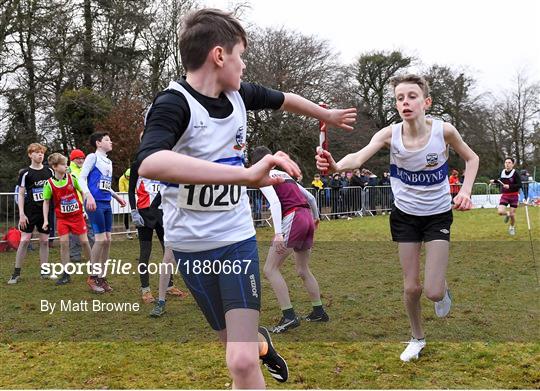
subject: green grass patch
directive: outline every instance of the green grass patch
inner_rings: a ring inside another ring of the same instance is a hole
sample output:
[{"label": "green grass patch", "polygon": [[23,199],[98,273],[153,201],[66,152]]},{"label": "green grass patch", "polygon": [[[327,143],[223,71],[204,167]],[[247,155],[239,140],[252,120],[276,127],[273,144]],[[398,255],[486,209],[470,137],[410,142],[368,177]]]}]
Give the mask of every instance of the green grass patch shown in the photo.
[{"label": "green grass patch", "polygon": [[[540,318],[539,292],[523,208],[518,208],[517,236],[510,237],[494,209],[455,213],[448,278],[455,303],[448,318],[435,318],[432,303],[423,298],[423,317],[428,343],[423,357],[416,363],[400,363],[399,355],[410,332],[402,301],[402,281],[396,246],[390,239],[388,215],[321,223],[311,261],[312,271],[318,279],[331,322],[324,324],[306,324],[286,334],[274,336],[274,341],[288,361],[291,372],[290,381],[283,386],[268,379],[268,386],[278,388],[540,388]],[[0,385],[4,388],[230,388],[223,349],[206,323],[192,298],[168,301],[166,315],[159,320],[147,317],[151,307],[140,302],[139,280],[137,275],[110,276],[109,281],[116,291],[104,296],[91,295],[82,276],[75,276],[71,284],[60,287],[39,278],[38,251],[32,251],[25,262],[21,282],[13,286],[6,285],[14,263],[14,252],[0,254]],[[141,303],[139,312],[41,312],[41,300],[57,302],[61,300]],[[310,309],[309,300],[296,273],[291,259],[283,269],[297,313],[306,314]],[[263,305],[260,324],[273,325],[279,320],[281,313],[269,285],[263,279]],[[138,252],[137,241],[117,240],[112,245],[111,258],[135,263]],[[540,208],[529,208],[537,258],[540,262]],[[265,259],[272,229],[259,229],[258,234],[261,261]],[[52,249],[50,262],[59,261],[58,249]],[[151,276],[151,285],[156,290],[158,276]],[[152,261],[159,262],[161,252],[156,250]],[[186,289],[178,275],[177,286]]]}]

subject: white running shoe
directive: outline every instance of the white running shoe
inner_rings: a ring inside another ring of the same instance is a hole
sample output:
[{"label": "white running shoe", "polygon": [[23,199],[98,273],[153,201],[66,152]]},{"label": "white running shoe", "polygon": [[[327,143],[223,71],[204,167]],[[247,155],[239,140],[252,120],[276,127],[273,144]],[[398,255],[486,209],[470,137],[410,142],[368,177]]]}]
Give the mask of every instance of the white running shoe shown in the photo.
[{"label": "white running shoe", "polygon": [[11,285],[16,284],[17,284],[20,278],[20,275],[12,275],[12,277],[8,281],[7,283]]},{"label": "white running shoe", "polygon": [[508,233],[509,231],[509,235],[514,236],[515,234],[515,226],[509,226]]},{"label": "white running shoe", "polygon": [[450,311],[452,302],[452,298],[449,289],[447,288],[444,296],[442,300],[439,301],[434,303],[435,311],[436,315],[440,318],[447,316]]},{"label": "white running shoe", "polygon": [[409,362],[409,361],[418,359],[422,350],[426,345],[425,339],[418,340],[412,336],[411,341],[407,342],[407,346],[400,356],[400,359],[405,362]]}]

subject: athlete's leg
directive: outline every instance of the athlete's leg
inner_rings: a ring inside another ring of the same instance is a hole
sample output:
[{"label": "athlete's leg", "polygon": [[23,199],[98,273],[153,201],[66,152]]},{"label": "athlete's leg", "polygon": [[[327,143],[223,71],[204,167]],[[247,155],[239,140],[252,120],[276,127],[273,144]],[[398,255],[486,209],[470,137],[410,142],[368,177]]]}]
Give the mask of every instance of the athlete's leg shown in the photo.
[{"label": "athlete's leg", "polygon": [[153,229],[143,226],[141,227],[137,227],[139,243],[140,247],[139,264],[139,268],[141,288],[148,288],[149,286],[148,264],[150,258],[152,247]]},{"label": "athlete's leg", "polygon": [[445,240],[433,240],[426,243],[426,259],[425,266],[424,289],[425,296],[430,300],[436,302],[442,300],[446,291],[446,273],[448,265],[449,251],[449,242]]},{"label": "athlete's leg", "polygon": [[40,262],[41,264],[48,263],[49,253],[49,233],[40,233],[39,236],[40,252],[39,250],[40,256]]},{"label": "athlete's leg", "polygon": [[510,224],[511,226],[515,226],[515,215],[516,209],[515,207],[511,207],[509,208]]},{"label": "athlete's leg", "polygon": [[419,339],[425,338],[421,323],[421,310],[420,299],[422,291],[422,287],[420,283],[419,275],[420,271],[420,257],[421,243],[411,242],[399,242],[398,247],[399,257],[402,268],[404,283],[404,301],[411,327],[413,337]]},{"label": "athlete's leg", "polygon": [[302,280],[305,287],[309,295],[311,302],[316,302],[320,301],[320,291],[318,283],[308,266],[310,258],[311,250],[307,249],[308,250],[298,251],[295,252],[296,268],[297,273]]},{"label": "athlete's leg", "polygon": [[86,260],[89,261],[91,260],[91,249],[88,237],[86,233],[74,237],[78,239],[78,243],[79,242]]},{"label": "athlete's leg", "polygon": [[60,236],[60,256],[62,264],[65,265],[70,261],[69,252],[70,248],[69,247],[69,233],[65,234]]},{"label": "athlete's leg", "polygon": [[499,205],[498,206],[497,211],[499,215],[504,216],[502,215],[507,215],[506,206],[501,204]]},{"label": "athlete's leg", "polygon": [[270,248],[263,270],[264,275],[269,281],[276,296],[281,309],[291,308],[292,306],[287,285],[280,271],[280,269],[284,262],[294,249],[290,248],[278,250],[273,244]]},{"label": "athlete's leg", "polygon": [[259,311],[253,309],[241,308],[228,310],[225,315],[226,327],[226,362],[233,381],[234,388],[264,389],[265,385],[264,379],[259,364],[259,342],[258,333]]},{"label": "athlete's leg", "polygon": [[16,269],[20,269],[27,254],[28,245],[29,245],[32,235],[32,233],[22,232],[21,233],[21,240],[19,244],[19,246],[16,253],[15,266]]}]

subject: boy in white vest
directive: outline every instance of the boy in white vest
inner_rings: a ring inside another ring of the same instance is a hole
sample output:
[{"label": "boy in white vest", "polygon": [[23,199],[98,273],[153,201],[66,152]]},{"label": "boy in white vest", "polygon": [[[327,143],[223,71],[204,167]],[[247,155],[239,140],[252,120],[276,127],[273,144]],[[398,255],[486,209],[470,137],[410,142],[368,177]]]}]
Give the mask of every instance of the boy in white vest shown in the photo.
[{"label": "boy in white vest", "polygon": [[[390,149],[390,180],[395,202],[390,219],[392,239],[398,243],[399,258],[402,267],[404,283],[404,300],[412,331],[412,337],[400,357],[404,361],[417,359],[426,343],[421,321],[420,298],[423,290],[427,298],[435,303],[435,312],[438,317],[445,317],[450,310],[451,300],[446,279],[449,254],[450,228],[453,220],[450,190],[448,180],[448,145],[452,147],[466,163],[466,172],[462,187],[454,199],[453,209],[464,211],[472,209],[471,192],[478,168],[479,158],[463,140],[454,126],[449,123],[426,117],[425,113],[432,103],[427,82],[424,78],[416,75],[397,76],[391,82],[396,100],[396,107],[403,122],[383,128],[375,134],[368,145],[359,151],[348,155],[336,163],[329,152],[319,149],[316,157],[318,169],[339,172],[360,167],[379,150],[385,147]],[[426,248],[424,287],[420,284],[420,253],[423,242]]]},{"label": "boy in white vest", "polygon": [[207,320],[226,347],[226,361],[235,388],[261,389],[266,385],[258,362],[260,358],[275,379],[283,383],[289,377],[286,363],[273,348],[268,331],[258,327],[261,294],[257,245],[246,186],[261,187],[281,183],[284,179],[268,177],[269,170],[278,165],[294,177],[300,174],[296,165],[282,152],[266,156],[257,164],[247,169],[243,165],[247,127],[247,110],[280,109],[317,118],[326,122],[330,126],[350,129],[356,118],[356,109],[327,110],[295,94],[287,94],[254,84],[240,82],[245,66],[242,55],[247,45],[246,33],[238,21],[230,14],[214,9],[203,9],[189,14],[183,21],[179,42],[180,53],[186,76],[170,83],[168,89],[157,96],[147,114],[145,130],[138,154],[139,174],[147,178],[161,180],[162,204],[164,216],[165,246],[172,248],[185,282]]}]

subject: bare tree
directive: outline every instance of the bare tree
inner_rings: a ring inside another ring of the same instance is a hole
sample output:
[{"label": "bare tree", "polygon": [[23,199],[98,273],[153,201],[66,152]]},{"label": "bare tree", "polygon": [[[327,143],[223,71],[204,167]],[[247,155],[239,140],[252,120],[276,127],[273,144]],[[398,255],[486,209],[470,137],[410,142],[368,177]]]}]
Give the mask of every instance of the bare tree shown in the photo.
[{"label": "bare tree", "polygon": [[[296,93],[316,102],[329,100],[333,73],[339,66],[336,60],[336,55],[327,42],[283,28],[276,29],[250,30],[250,40],[245,56],[246,66],[245,79],[277,90]],[[288,152],[301,163],[303,171],[314,172],[313,154],[318,141],[318,121],[280,112],[262,110],[251,114],[248,119],[248,145],[250,149],[259,145],[265,145],[274,150],[280,149]]]},{"label": "bare tree", "polygon": [[540,119],[540,83],[536,82],[530,82],[527,78],[524,73],[518,73],[515,78],[515,84],[513,89],[504,92],[503,98],[496,102],[494,112],[496,120],[496,129],[500,135],[499,139],[504,143],[500,146],[505,154],[515,156],[517,165],[522,165],[533,158],[533,150],[532,146],[535,141],[535,129]]}]

